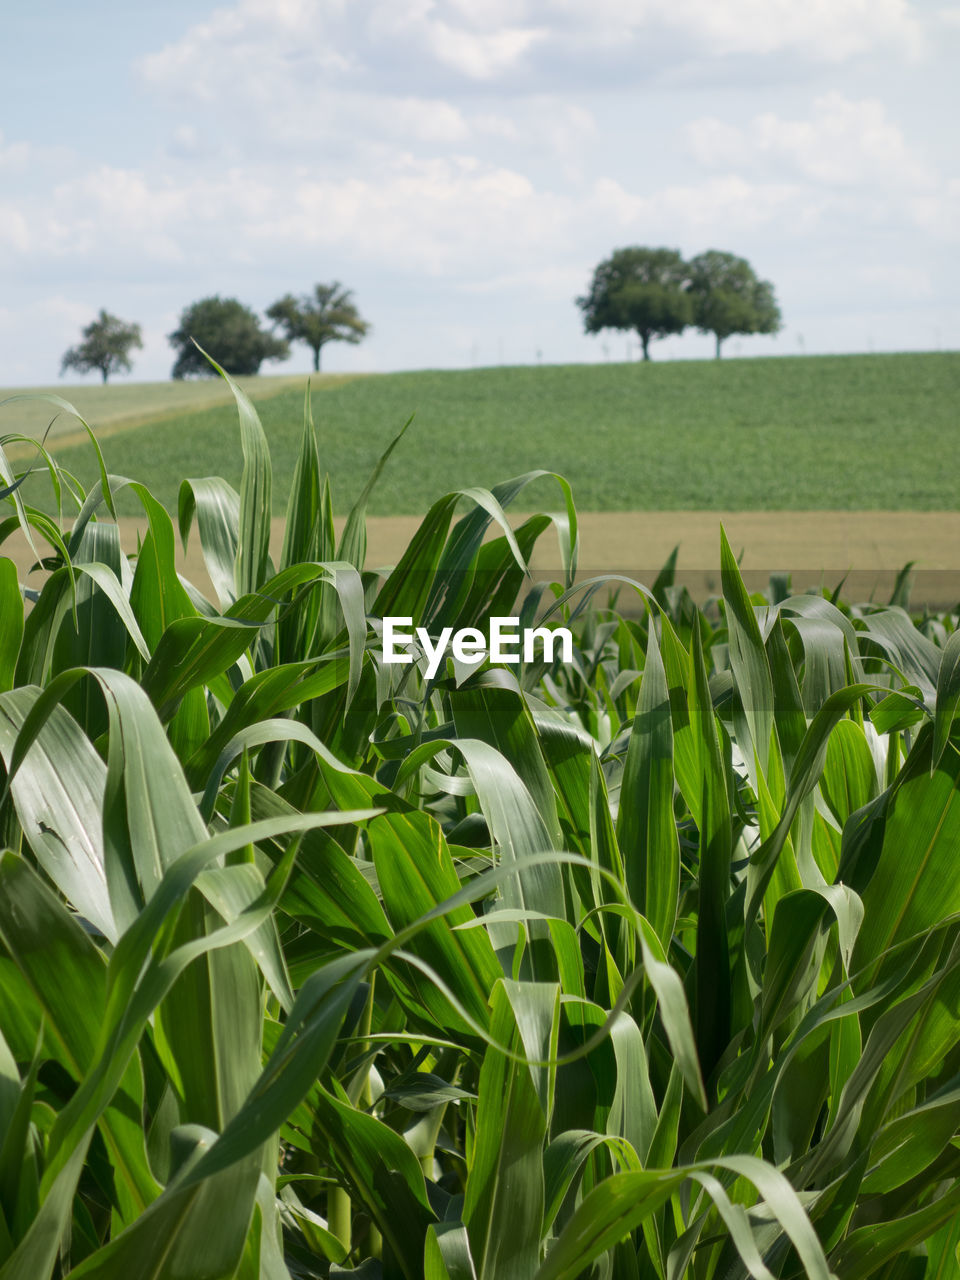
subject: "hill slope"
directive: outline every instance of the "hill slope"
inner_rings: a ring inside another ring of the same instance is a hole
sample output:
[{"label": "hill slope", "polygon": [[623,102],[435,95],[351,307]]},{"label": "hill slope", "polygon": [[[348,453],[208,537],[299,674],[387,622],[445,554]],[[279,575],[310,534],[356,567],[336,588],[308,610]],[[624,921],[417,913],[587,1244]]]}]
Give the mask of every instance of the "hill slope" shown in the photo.
[{"label": "hill slope", "polygon": [[[712,510],[855,509],[943,510],[957,506],[960,473],[952,443],[957,426],[960,353],[939,353],[612,365],[528,367],[383,375],[357,379],[313,395],[313,410],[320,429],[322,464],[330,471],[337,510],[346,510],[384,447],[412,413],[415,419],[375,490],[371,513],[418,513],[440,494],[467,483],[489,485],[530,469],[549,468],[568,477],[583,510],[690,509]],[[114,434],[103,444],[109,471],[146,480],[164,503],[175,502],[178,477],[222,474],[236,484],[241,470],[236,410],[220,405]],[[274,455],[276,510],[282,511],[302,428],[303,386],[264,398],[258,407]],[[91,448],[57,450],[64,464],[87,482],[96,476]],[[555,487],[542,480],[520,505],[559,502]]]},{"label": "hill slope", "polygon": [[[101,434],[105,434],[232,403],[232,394],[221,378],[212,378],[145,383],[121,381],[110,384],[53,385],[44,387],[0,389],[0,402],[15,398],[0,408],[0,435],[17,432],[40,439],[57,410],[43,399],[25,400],[20,397],[54,396],[66,400]],[[304,384],[302,375],[262,375],[237,379],[247,393],[256,402]],[[72,414],[60,413],[54,422],[48,440],[71,438],[77,434],[78,424]],[[325,375],[322,384],[338,385],[348,379],[349,375]]]}]

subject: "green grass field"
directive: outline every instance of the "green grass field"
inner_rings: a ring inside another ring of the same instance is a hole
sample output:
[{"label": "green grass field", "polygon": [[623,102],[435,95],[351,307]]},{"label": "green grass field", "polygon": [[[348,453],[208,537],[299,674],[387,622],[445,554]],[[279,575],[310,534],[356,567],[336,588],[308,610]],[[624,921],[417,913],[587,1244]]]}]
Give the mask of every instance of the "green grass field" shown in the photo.
[{"label": "green grass field", "polygon": [[[552,468],[571,480],[578,505],[585,510],[672,509],[822,509],[939,510],[955,508],[960,482],[952,441],[957,428],[960,353],[938,353],[488,369],[370,376],[317,391],[313,399],[325,467],[329,468],[337,510],[346,510],[385,445],[412,413],[415,420],[382,477],[370,507],[372,514],[416,513],[469,475],[473,484],[489,485],[534,467]],[[236,484],[241,466],[236,411],[218,404],[114,433],[103,441],[109,471],[146,480],[163,502],[175,502],[178,477],[223,474]],[[264,398],[258,405],[274,459],[278,511],[288,488],[302,427],[303,383]],[[87,445],[57,450],[61,462],[88,484],[95,476],[93,452]],[[556,501],[555,488],[530,489],[529,502]]]}]

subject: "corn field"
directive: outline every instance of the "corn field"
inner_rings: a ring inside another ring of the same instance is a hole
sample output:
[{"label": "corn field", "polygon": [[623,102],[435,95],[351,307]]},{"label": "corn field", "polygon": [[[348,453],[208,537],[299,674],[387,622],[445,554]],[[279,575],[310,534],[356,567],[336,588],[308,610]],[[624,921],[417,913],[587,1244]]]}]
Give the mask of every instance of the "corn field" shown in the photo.
[{"label": "corn field", "polygon": [[[389,572],[366,565],[365,506],[394,440],[335,539],[332,500],[308,407],[278,564],[269,559],[272,477],[267,441],[252,405],[236,387],[243,469],[239,493],[217,477],[184,479],[175,518],[138,481],[109,475],[95,442],[102,479],[86,494],[42,447],[29,474],[15,474],[0,449],[0,542],[22,530],[50,570],[38,592],[21,588],[12,559],[0,561],[0,1280],[287,1280],[357,1275],[365,1280],[828,1280],[943,1280],[960,1275],[960,731],[960,639],[954,615],[911,617],[903,602],[854,606],[822,593],[747,595],[732,548],[721,538],[722,595],[699,608],[667,567],[653,585],[577,581],[577,516],[568,482],[556,477],[557,509],[512,526],[505,512],[543,472],[439,496]],[[498,665],[383,663],[382,618],[406,615],[429,631],[478,626],[495,614],[574,632],[573,660]],[[124,489],[141,504],[148,528],[137,547],[121,547],[113,500]],[[176,535],[200,541],[213,595],[176,575]],[[558,581],[531,583],[525,567],[540,538],[557,546]],[[31,500],[47,484],[69,520],[51,521]]]}]

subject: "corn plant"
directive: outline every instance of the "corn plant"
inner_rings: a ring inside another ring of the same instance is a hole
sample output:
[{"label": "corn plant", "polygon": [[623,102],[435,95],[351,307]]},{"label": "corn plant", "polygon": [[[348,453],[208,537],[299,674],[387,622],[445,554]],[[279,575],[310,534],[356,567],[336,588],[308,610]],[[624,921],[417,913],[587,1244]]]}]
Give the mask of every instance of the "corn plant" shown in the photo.
[{"label": "corn plant", "polygon": [[[746,593],[731,546],[721,536],[722,595],[701,608],[675,582],[671,562],[653,585],[577,581],[577,515],[568,483],[556,477],[560,511],[512,526],[505,512],[539,473],[439,496],[391,570],[366,565],[365,507],[394,439],[337,537],[309,400],[278,564],[269,555],[272,477],[267,442],[253,407],[236,386],[243,466],[240,492],[214,477],[184,479],[175,520],[141,483],[109,474],[95,442],[102,478],[87,494],[42,445],[33,468],[15,475],[0,447],[1,541],[21,530],[49,571],[39,591],[21,587],[12,561],[0,557],[0,1280],[358,1277],[392,1280],[731,1280],[742,1276],[909,1280],[957,1275],[960,1234],[960,884],[955,873],[960,837],[960,644],[954,615],[913,619],[903,604],[850,606],[822,594]],[[403,667],[384,662],[383,618],[410,616],[432,636],[499,615],[573,630],[572,662],[447,663],[430,678],[423,653]],[[113,497],[125,486],[142,505],[148,529],[136,548],[122,548]],[[199,539],[214,598],[175,572],[176,534]],[[542,536],[557,538],[558,581],[531,586],[526,565]],[[50,520],[29,499],[46,475],[66,520]]]}]

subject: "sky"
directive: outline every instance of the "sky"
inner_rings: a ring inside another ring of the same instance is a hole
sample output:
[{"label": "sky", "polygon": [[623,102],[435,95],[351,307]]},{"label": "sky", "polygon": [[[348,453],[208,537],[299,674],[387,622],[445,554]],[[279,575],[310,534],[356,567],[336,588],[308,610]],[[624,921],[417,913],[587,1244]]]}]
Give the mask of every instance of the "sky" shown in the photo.
[{"label": "sky", "polygon": [[[166,379],[174,358],[166,339],[187,304],[209,294],[236,297],[260,312],[279,296],[336,279],[348,287],[372,331],[362,344],[326,347],[325,369],[367,371],[635,359],[637,341],[617,332],[587,337],[577,305],[599,260],[625,245],[668,246],[688,256],[712,247],[742,255],[774,286],[785,323],[779,336],[730,339],[727,356],[960,348],[960,153],[957,142],[960,6],[915,0],[243,0],[226,6],[182,0],[7,1],[0,61],[0,387],[56,383],[62,354],[101,307],[143,327],[132,378]],[[709,357],[713,341],[693,331],[653,344],[655,359]],[[263,372],[299,372],[310,367],[310,352],[300,346],[286,363],[263,365]]]}]

